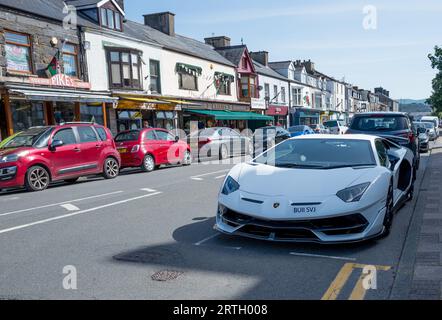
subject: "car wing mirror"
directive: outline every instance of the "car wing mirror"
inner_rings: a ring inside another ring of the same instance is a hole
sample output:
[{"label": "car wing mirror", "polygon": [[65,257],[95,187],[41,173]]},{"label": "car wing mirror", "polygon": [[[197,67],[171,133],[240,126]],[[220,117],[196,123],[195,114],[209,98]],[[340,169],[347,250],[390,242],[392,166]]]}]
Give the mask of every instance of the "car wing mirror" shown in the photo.
[{"label": "car wing mirror", "polygon": [[55,140],[50,144],[49,149],[52,151],[54,151],[59,147],[63,146],[64,144],[62,140]]}]

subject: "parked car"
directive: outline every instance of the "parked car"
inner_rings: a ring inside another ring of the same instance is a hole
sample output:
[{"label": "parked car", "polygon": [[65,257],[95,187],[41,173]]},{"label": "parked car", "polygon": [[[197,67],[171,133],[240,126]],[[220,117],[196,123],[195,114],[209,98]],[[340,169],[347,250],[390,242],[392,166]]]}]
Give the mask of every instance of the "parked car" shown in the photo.
[{"label": "parked car", "polygon": [[328,121],[325,121],[323,125],[327,128],[329,129],[331,134],[344,134],[347,132],[348,128],[346,125],[345,121],[337,120],[332,120]]},{"label": "parked car", "polygon": [[51,182],[64,180],[69,183],[74,183],[82,176],[101,174],[107,179],[112,179],[118,177],[121,161],[120,156],[116,149],[110,130],[100,125],[79,123],[67,123],[63,125],[31,128],[22,132],[7,142],[0,150],[0,189],[5,189],[25,186],[28,191],[41,191],[47,188]]},{"label": "parked car", "polygon": [[304,135],[315,134],[315,133],[309,126],[303,125],[299,125],[297,126],[293,126],[288,129],[288,130],[290,133],[291,137],[301,136]]},{"label": "parked car", "polygon": [[438,137],[438,127],[437,129],[434,125],[434,122],[430,121],[421,121],[421,122],[425,127],[427,129],[428,133],[429,136],[431,141],[435,141]]},{"label": "parked car", "polygon": [[246,136],[240,135],[236,130],[225,127],[212,127],[195,131],[188,135],[188,143],[192,146],[193,152],[197,152],[198,159],[204,158],[217,157],[221,160],[238,155],[253,155],[253,143],[251,138]]},{"label": "parked car", "polygon": [[434,116],[424,116],[419,120],[422,122],[432,122],[434,125],[436,129],[437,135],[438,138],[439,136],[439,129],[441,125],[440,120],[438,117]]},{"label": "parked car", "polygon": [[410,150],[380,137],[364,135],[328,136],[305,136],[289,139],[276,146],[273,153],[264,153],[251,162],[238,164],[227,175],[219,193],[215,228],[222,233],[271,241],[336,243],[361,241],[387,235],[391,229],[394,212],[405,202],[412,199],[414,188],[413,170],[412,165],[414,155]]},{"label": "parked car", "polygon": [[420,164],[420,156],[417,136],[412,127],[412,122],[410,118],[406,113],[394,112],[368,112],[366,113],[359,113],[354,115],[354,116],[347,134],[368,134],[387,138],[402,146],[409,148],[413,153],[415,157],[413,165],[417,171]]},{"label": "parked car", "polygon": [[425,128],[418,128],[418,129],[419,149],[421,153],[425,153],[429,152],[430,146],[429,147],[430,141],[430,140],[427,132]]},{"label": "parked car", "polygon": [[260,128],[255,131],[253,136],[254,156],[256,156],[278,144],[285,140],[290,138],[291,136],[290,132],[285,129],[281,127],[271,126]]},{"label": "parked car", "polygon": [[313,124],[309,127],[317,134],[330,134],[330,130],[323,125],[319,124]]},{"label": "parked car", "polygon": [[182,141],[176,136],[164,129],[154,128],[146,128],[148,129],[124,131],[118,134],[115,138],[117,149],[121,156],[121,168],[139,167],[146,172],[150,172],[161,165],[178,164],[186,165],[191,165],[192,161],[191,148],[186,142]]}]

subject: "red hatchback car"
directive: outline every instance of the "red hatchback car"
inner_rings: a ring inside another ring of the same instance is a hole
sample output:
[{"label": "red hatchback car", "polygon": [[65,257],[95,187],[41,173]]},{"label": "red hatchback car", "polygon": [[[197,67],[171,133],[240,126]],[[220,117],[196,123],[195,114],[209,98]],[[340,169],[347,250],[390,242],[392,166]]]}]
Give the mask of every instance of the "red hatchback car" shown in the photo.
[{"label": "red hatchback car", "polygon": [[29,191],[44,191],[52,181],[65,181],[69,183],[74,183],[82,176],[101,174],[107,179],[112,179],[118,176],[121,160],[109,129],[95,124],[73,123],[63,125],[31,128],[14,137],[0,149],[0,190],[24,186]]},{"label": "red hatchback car", "polygon": [[192,159],[190,146],[186,142],[182,141],[177,137],[173,135],[166,130],[157,128],[150,128],[146,129],[126,131],[119,134],[114,138],[117,145],[117,149],[120,153],[122,162],[121,165],[122,168],[133,167],[139,167],[146,172],[150,172],[161,165],[176,164],[191,165]]}]

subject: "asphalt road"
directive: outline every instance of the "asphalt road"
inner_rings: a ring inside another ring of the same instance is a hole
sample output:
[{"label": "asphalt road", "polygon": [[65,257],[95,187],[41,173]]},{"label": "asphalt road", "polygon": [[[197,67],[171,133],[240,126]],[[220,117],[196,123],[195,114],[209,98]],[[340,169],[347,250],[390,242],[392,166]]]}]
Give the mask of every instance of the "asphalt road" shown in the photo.
[{"label": "asphalt road", "polygon": [[[213,230],[218,191],[225,175],[233,165],[227,164],[195,164],[190,167],[169,167],[147,174],[133,170],[124,172],[118,179],[109,181],[99,178],[83,179],[75,185],[56,185],[41,193],[9,192],[0,194],[0,299],[322,299],[388,299],[394,283],[397,267],[404,249],[404,244],[415,202],[407,203],[396,215],[391,235],[385,239],[359,244],[326,246],[314,244],[281,244],[224,236]],[[358,281],[365,265],[377,265],[377,289],[364,291]],[[72,291],[63,288],[65,266],[75,266],[78,287]],[[151,276],[162,271],[175,271],[177,278],[167,281],[154,281]],[[420,182],[429,156],[423,156],[417,186]]]}]

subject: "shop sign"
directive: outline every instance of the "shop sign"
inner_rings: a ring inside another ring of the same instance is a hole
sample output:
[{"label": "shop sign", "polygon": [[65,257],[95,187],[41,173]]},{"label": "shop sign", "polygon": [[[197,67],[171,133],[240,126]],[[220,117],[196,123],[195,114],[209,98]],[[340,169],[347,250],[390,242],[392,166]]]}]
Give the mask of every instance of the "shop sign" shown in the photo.
[{"label": "shop sign", "polygon": [[[219,110],[222,111],[249,111],[249,106],[247,105],[236,105],[220,103],[201,103],[199,107],[195,109]],[[192,108],[187,108],[190,109]]]},{"label": "shop sign", "polygon": [[282,106],[270,106],[267,112],[267,115],[274,116],[284,116],[288,114],[288,107]]},{"label": "shop sign", "polygon": [[265,110],[266,108],[266,102],[263,100],[258,99],[254,98],[252,98],[251,101],[251,108],[254,109],[258,109]]},{"label": "shop sign", "polygon": [[91,88],[91,84],[87,82],[83,82],[64,74],[57,74],[50,78],[31,78],[29,79],[31,84],[38,85],[46,86],[63,87],[83,89],[89,89]]}]

